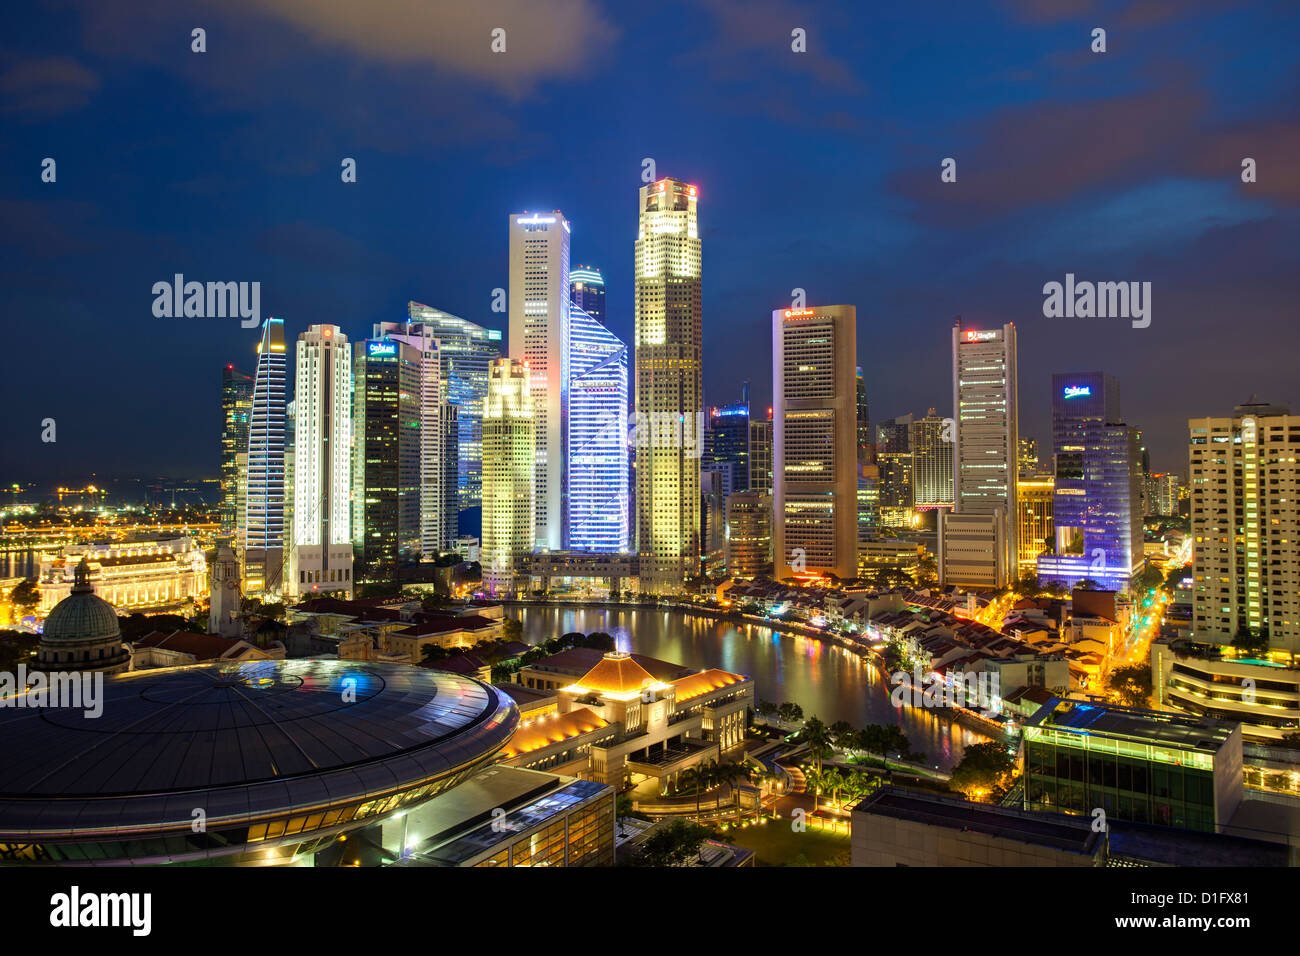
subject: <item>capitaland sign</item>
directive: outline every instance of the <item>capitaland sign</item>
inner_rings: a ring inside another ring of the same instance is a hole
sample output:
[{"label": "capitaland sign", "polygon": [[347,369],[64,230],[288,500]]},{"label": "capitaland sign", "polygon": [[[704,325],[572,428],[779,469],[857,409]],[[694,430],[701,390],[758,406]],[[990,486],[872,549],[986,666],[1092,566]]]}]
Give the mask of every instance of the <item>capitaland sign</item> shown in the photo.
[{"label": "capitaland sign", "polygon": [[1091,386],[1066,386],[1063,391],[1063,397],[1067,399],[1092,396]]}]

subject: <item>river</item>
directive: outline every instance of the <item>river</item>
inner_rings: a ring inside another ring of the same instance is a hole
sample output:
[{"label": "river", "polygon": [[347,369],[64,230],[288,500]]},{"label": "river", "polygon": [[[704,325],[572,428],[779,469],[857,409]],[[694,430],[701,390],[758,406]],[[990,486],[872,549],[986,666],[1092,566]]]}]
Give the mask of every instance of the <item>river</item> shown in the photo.
[{"label": "river", "polygon": [[602,630],[613,635],[619,650],[639,653],[697,669],[718,668],[755,678],[757,698],[778,703],[790,700],[802,706],[805,716],[816,715],[828,724],[842,719],[857,728],[869,724],[897,723],[907,736],[913,750],[927,754],[929,764],[948,770],[959,760],[964,746],[986,739],[929,711],[907,706],[895,709],[890,700],[890,686],[873,667],[846,649],[799,635],[780,634],[764,626],[723,621],[663,609],[620,609],[596,607],[508,606],[505,613],[522,621],[524,641],[533,644],[573,631],[588,633]]}]

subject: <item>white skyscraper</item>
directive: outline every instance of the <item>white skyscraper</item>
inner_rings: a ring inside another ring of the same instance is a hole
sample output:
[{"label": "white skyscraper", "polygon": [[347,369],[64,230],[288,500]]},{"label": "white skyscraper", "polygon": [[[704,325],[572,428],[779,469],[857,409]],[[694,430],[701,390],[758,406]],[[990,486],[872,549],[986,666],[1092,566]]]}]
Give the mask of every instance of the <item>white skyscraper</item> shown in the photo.
[{"label": "white skyscraper", "polygon": [[490,595],[511,594],[515,589],[517,562],[532,549],[534,526],[534,488],[535,410],[532,403],[528,364],[510,359],[500,359],[490,369],[487,395],[484,401],[481,562],[484,587]]},{"label": "white skyscraper", "polygon": [[535,421],[535,547],[559,551],[564,545],[567,398],[570,371],[568,357],[570,302],[570,225],[560,212],[510,215],[509,357],[528,364]]},{"label": "white skyscraper", "polygon": [[291,596],[342,592],[350,596],[353,584],[353,550],[350,527],[353,356],[346,336],[336,325],[313,325],[298,337],[296,355],[293,543],[295,576],[288,584]]},{"label": "white skyscraper", "polygon": [[972,589],[994,589],[1008,585],[1016,574],[1018,554],[1015,513],[1018,460],[1017,350],[1014,324],[991,330],[963,329],[959,320],[952,332],[954,415],[954,512],[941,516],[940,573],[942,582]]}]

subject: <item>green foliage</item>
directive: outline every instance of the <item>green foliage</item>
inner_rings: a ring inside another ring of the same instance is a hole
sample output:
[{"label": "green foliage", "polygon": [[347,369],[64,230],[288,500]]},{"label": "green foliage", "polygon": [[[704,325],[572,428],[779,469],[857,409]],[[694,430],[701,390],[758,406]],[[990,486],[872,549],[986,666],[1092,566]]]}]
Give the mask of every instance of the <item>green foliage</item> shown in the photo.
[{"label": "green foliage", "polygon": [[1108,674],[1107,685],[1110,690],[1119,695],[1122,703],[1132,707],[1145,707],[1152,692],[1152,673],[1149,664],[1140,663],[1116,668]]},{"label": "green foliage", "polygon": [[697,854],[703,842],[713,835],[708,828],[684,819],[672,819],[658,828],[622,861],[623,865],[637,867],[661,867],[681,864]]},{"label": "green foliage", "polygon": [[1005,780],[1015,766],[1004,745],[994,742],[987,742],[966,747],[962,759],[952,771],[949,785],[951,789],[963,793],[969,797],[986,793],[995,795],[1002,791]]}]

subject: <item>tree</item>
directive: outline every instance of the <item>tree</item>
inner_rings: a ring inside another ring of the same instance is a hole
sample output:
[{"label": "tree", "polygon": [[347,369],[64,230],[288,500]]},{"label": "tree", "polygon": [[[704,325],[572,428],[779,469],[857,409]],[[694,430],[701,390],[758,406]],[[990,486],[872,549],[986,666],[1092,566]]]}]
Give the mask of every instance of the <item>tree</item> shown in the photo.
[{"label": "tree", "polygon": [[1136,582],[1137,586],[1143,590],[1152,590],[1161,586],[1165,579],[1160,570],[1149,564],[1147,564],[1138,576]]},{"label": "tree", "polygon": [[833,723],[829,728],[830,734],[834,741],[835,746],[841,749],[851,749],[858,733],[848,722],[841,720]]},{"label": "tree", "polygon": [[682,772],[680,776],[681,782],[694,789],[696,800],[696,816],[699,817],[701,810],[701,791],[706,790],[712,785],[713,779],[712,768],[703,764],[699,764]]},{"label": "tree", "polygon": [[1013,770],[1012,760],[1004,746],[995,742],[986,742],[967,747],[962,759],[952,771],[949,785],[950,789],[963,793],[968,797],[981,796],[987,792],[996,793],[1001,790],[1003,781]]},{"label": "tree", "polygon": [[10,602],[13,606],[17,617],[32,616],[39,604],[39,591],[34,580],[24,579],[11,590],[9,597]]},{"label": "tree", "polygon": [[803,718],[803,712],[801,707],[796,703],[787,701],[781,703],[778,709],[778,715],[781,720],[792,722],[797,722]]},{"label": "tree", "polygon": [[712,835],[709,829],[695,822],[674,818],[657,828],[622,861],[622,865],[640,867],[658,867],[679,865],[698,852],[703,842]]},{"label": "tree", "polygon": [[1108,674],[1107,687],[1120,697],[1122,704],[1133,707],[1145,707],[1152,692],[1152,674],[1150,666],[1146,664],[1135,664],[1116,668]]},{"label": "tree", "polygon": [[800,736],[803,742],[808,745],[809,751],[814,760],[819,774],[822,769],[823,759],[833,753],[832,739],[829,728],[814,715],[806,721]]},{"label": "tree", "polygon": [[1238,625],[1237,631],[1232,640],[1232,646],[1254,654],[1262,653],[1268,649],[1268,639],[1267,630],[1262,628],[1253,633],[1244,621]]},{"label": "tree", "polygon": [[771,716],[776,714],[778,710],[777,705],[772,702],[760,699],[757,703],[755,709],[758,714],[762,716]]}]

